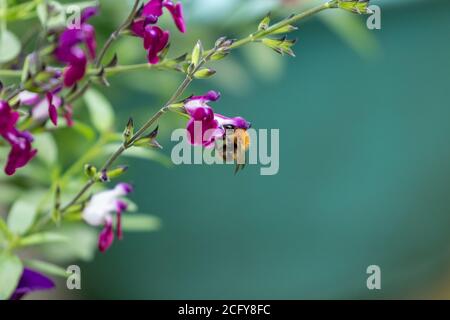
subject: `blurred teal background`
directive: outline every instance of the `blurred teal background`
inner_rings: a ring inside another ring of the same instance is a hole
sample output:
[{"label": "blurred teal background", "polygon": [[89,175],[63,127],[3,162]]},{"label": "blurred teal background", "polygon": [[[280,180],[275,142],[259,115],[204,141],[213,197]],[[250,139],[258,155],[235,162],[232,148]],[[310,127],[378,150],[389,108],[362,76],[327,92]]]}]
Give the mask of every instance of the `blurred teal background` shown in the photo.
[{"label": "blurred teal background", "polygon": [[[280,172],[274,176],[259,176],[259,166],[250,166],[234,177],[232,166],[180,166],[167,169],[158,164],[133,159],[127,179],[137,187],[132,199],[139,204],[141,211],[156,215],[162,219],[162,228],[157,232],[146,234],[125,234],[125,241],[117,242],[107,254],[98,254],[94,263],[82,263],[83,291],[73,297],[125,299],[230,299],[449,298],[450,289],[450,84],[450,1],[382,1],[382,27],[381,31],[354,30],[355,38],[338,36],[330,27],[338,15],[352,21],[346,28],[364,24],[364,20],[343,12],[326,12],[302,24],[296,35],[299,39],[295,49],[298,58],[279,57],[267,49],[254,45],[251,49],[237,50],[231,59],[217,64],[218,75],[215,80],[198,82],[186,92],[199,94],[210,89],[222,91],[223,97],[214,107],[216,111],[230,115],[241,115],[250,120],[255,128],[280,129]],[[181,75],[150,72],[112,78],[113,90],[104,90],[124,120],[130,115],[142,121],[164,101],[181,79]],[[233,15],[214,18],[214,12],[189,20],[189,37],[173,36],[183,42],[174,48],[173,56],[202,37],[209,44],[220,35],[242,36],[249,33],[259,17],[264,16],[264,8],[246,21],[229,22]],[[366,268],[371,264],[380,265],[382,273],[382,291],[369,291],[366,287]],[[173,128],[184,125],[182,120],[170,116],[161,124],[162,143],[168,156],[174,143],[168,139]],[[130,50],[125,44],[116,49],[125,61],[143,60],[142,51]],[[111,30],[113,22],[98,17],[98,23],[104,23],[104,36]],[[110,5],[104,8],[112,14],[120,9]],[[125,42],[139,48],[138,40],[132,39]],[[187,3],[188,11],[196,4],[194,0]],[[288,7],[279,11],[283,14],[294,10]]]}]

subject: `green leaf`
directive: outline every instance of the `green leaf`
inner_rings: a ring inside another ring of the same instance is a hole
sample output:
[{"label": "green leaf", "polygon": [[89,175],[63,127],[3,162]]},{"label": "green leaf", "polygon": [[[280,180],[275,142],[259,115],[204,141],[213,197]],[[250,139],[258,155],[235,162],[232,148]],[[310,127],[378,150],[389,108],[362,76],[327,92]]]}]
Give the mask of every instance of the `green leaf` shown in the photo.
[{"label": "green leaf", "polygon": [[48,8],[46,1],[43,1],[45,2],[39,4],[36,9],[37,15],[41,23],[41,25],[45,27],[48,16],[48,12],[47,8]]},{"label": "green leaf", "polygon": [[65,278],[67,278],[69,274],[67,273],[65,269],[61,267],[51,263],[37,260],[28,260],[24,261],[25,265],[31,268],[49,275],[57,276]]},{"label": "green leaf", "polygon": [[65,236],[61,234],[57,233],[48,232],[45,232],[41,233],[37,233],[21,239],[18,244],[18,245],[23,247],[27,246],[38,245],[47,243],[62,242],[68,242],[69,239]]},{"label": "green leaf", "polygon": [[122,217],[122,230],[130,232],[144,232],[155,231],[161,228],[161,221],[158,217],[146,214],[132,214],[124,214]]},{"label": "green leaf", "polygon": [[7,224],[10,230],[14,233],[18,235],[22,235],[27,232],[34,222],[38,212],[38,208],[41,201],[43,197],[43,193],[41,191],[37,192],[28,193],[19,198],[13,205],[9,213],[7,220]]},{"label": "green leaf", "polygon": [[0,217],[0,234],[4,236],[5,239],[11,239],[15,236],[14,235],[9,229],[7,225],[2,217]]},{"label": "green leaf", "polygon": [[51,14],[49,14],[47,9],[47,15],[49,15],[48,20],[47,18],[45,22],[48,29],[56,29],[63,28],[66,24],[66,12],[63,6],[59,2],[55,1],[49,1],[49,5],[51,5],[52,9],[52,10]]},{"label": "green leaf", "polygon": [[99,5],[99,1],[94,0],[92,1],[86,1],[76,2],[69,4],[64,4],[63,6],[65,10],[66,10],[71,7],[76,6],[81,10],[83,10],[89,7],[97,6]]},{"label": "green leaf", "polygon": [[58,157],[58,152],[56,143],[53,136],[49,133],[39,134],[34,136],[35,138],[34,145],[39,151],[37,157],[45,163],[48,167],[52,167],[57,161]]},{"label": "green leaf", "polygon": [[4,183],[0,182],[0,191],[1,189],[0,196],[0,205],[4,205],[8,206],[13,202],[20,196],[23,191],[22,189],[16,186],[6,183]]},{"label": "green leaf", "polygon": [[95,131],[89,126],[79,121],[76,121],[73,126],[72,128],[79,133],[89,141],[91,141],[95,139],[96,135]]},{"label": "green leaf", "polygon": [[87,106],[90,113],[91,120],[95,127],[101,132],[106,132],[111,130],[113,126],[114,122],[114,111],[111,105],[107,99],[98,91],[94,89],[90,89],[85,93],[84,98]]},{"label": "green leaf", "polygon": [[23,269],[22,263],[18,257],[6,252],[2,252],[4,253],[0,253],[0,300],[4,300],[9,299],[12,294],[17,286],[22,273]]},{"label": "green leaf", "polygon": [[21,44],[19,40],[14,34],[7,30],[3,30],[0,34],[0,64],[8,62],[12,60],[17,57],[20,52],[21,48]]},{"label": "green leaf", "polygon": [[[130,157],[148,160],[155,161],[161,164],[166,167],[171,167],[173,164],[170,158],[158,151],[151,149],[142,148],[138,148],[134,147],[134,148],[129,149],[123,153],[123,157]],[[120,145],[116,144],[109,144],[103,148],[104,155],[109,155],[113,152],[117,150]]]},{"label": "green leaf", "polygon": [[62,246],[63,245],[52,243],[40,247],[40,251],[44,253],[47,258],[62,264],[66,264],[76,260],[91,261],[94,257],[95,253],[97,249],[98,233],[97,229],[91,227],[83,223],[72,223],[68,224],[64,224],[58,231],[70,240]]}]

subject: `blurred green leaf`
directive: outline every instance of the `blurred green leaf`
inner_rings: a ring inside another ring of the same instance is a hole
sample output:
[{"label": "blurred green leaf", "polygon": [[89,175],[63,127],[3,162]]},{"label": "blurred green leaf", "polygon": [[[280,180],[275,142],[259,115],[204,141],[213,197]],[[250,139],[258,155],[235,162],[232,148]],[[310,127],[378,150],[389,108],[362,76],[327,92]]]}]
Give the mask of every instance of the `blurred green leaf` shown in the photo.
[{"label": "blurred green leaf", "polygon": [[7,252],[2,252],[0,255],[0,300],[4,300],[9,299],[12,294],[17,286],[22,273],[23,269],[22,263],[18,257]]},{"label": "blurred green leaf", "polygon": [[379,52],[379,45],[375,37],[373,32],[369,31],[366,26],[364,17],[348,14],[343,14],[338,11],[328,11],[318,16],[331,30],[337,34],[355,51],[362,56],[367,58],[372,57]]},{"label": "blurred green leaf", "polygon": [[80,10],[85,10],[83,9],[90,7],[97,6],[99,5],[99,1],[94,0],[92,1],[88,1],[72,2],[69,4],[63,4],[63,8],[66,10],[72,6],[76,6],[80,8]]},{"label": "blurred green leaf", "polygon": [[4,183],[0,183],[0,191],[1,189],[0,196],[0,204],[8,205],[16,200],[20,195],[23,190],[20,188],[16,186],[10,184]]},{"label": "blurred green leaf", "polygon": [[74,260],[78,260],[89,261],[93,259],[97,248],[97,230],[83,223],[70,223],[62,226],[58,231],[70,240],[63,246],[59,244],[46,244],[39,249],[50,259],[59,263],[68,263]]},{"label": "blurred green leaf", "polygon": [[287,60],[279,55],[275,54],[270,50],[261,50],[260,46],[254,46],[250,45],[242,48],[242,52],[246,58],[246,62],[252,67],[259,77],[267,81],[277,81],[283,74],[285,63],[286,65]]},{"label": "blurred green leaf", "polygon": [[37,14],[39,21],[40,21],[42,26],[46,26],[47,19],[48,17],[47,3],[45,0],[44,2],[38,5],[36,9]]},{"label": "blurred green leaf", "polygon": [[31,268],[49,275],[57,276],[65,278],[67,278],[68,274],[65,269],[61,267],[51,263],[37,260],[25,260],[24,262],[26,266],[31,267]]},{"label": "blurred green leaf", "polygon": [[101,132],[106,132],[111,130],[113,126],[114,122],[114,111],[109,101],[98,91],[94,89],[89,89],[84,96],[85,101],[87,106],[90,113],[91,120],[95,127]]},{"label": "blurred green leaf", "polygon": [[27,19],[36,15],[35,10],[37,5],[41,0],[33,0],[35,1],[30,1],[23,3],[17,4],[16,2],[10,3],[13,6],[9,6],[6,11],[0,10],[0,18],[6,18],[5,21],[11,21]]},{"label": "blurred green leaf", "polygon": [[2,32],[0,29],[0,64],[8,62],[12,60],[17,57],[20,52],[21,48],[21,44],[19,40],[14,34],[7,30],[3,30]]},{"label": "blurred green leaf", "polygon": [[56,29],[64,27],[66,24],[67,19],[66,18],[66,13],[64,7],[59,2],[55,1],[49,1],[49,5],[53,6],[52,7],[52,14],[50,14],[48,19],[46,19],[45,24],[48,29]]},{"label": "blurred green leaf", "polygon": [[68,242],[69,239],[65,236],[59,233],[45,232],[41,233],[37,233],[21,239],[19,241],[19,246],[23,246],[23,247],[27,246],[38,245],[47,243],[60,242]]},{"label": "blurred green leaf", "polygon": [[39,150],[37,157],[45,163],[48,167],[52,167],[56,163],[58,159],[58,151],[56,143],[53,136],[49,133],[41,133],[43,134],[38,134],[34,136],[35,140],[35,148]]},{"label": "blurred green leaf", "polygon": [[132,214],[124,214],[122,217],[122,230],[130,232],[142,232],[155,231],[161,228],[161,221],[158,217],[146,214]]},{"label": "blurred green leaf", "polygon": [[7,219],[7,224],[10,230],[14,233],[18,235],[22,235],[27,232],[34,222],[38,212],[39,203],[40,203],[45,193],[36,190],[32,192],[27,193],[18,199],[12,206]]},{"label": "blurred green leaf", "polygon": [[76,121],[73,126],[73,129],[78,132],[88,140],[91,141],[95,139],[96,135],[95,131],[89,126],[79,121]]},{"label": "blurred green leaf", "polygon": [[2,238],[0,238],[4,240],[13,238],[14,236],[7,226],[3,218],[1,216],[0,219],[0,236],[4,237]]}]

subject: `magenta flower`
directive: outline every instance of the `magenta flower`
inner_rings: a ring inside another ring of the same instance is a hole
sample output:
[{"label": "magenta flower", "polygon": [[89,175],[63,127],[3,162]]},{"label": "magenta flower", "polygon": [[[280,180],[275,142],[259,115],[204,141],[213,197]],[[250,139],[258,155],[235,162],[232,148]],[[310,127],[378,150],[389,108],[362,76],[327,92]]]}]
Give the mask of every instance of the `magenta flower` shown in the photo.
[{"label": "magenta flower", "polygon": [[185,33],[186,29],[182,5],[181,3],[174,4],[172,1],[160,0],[151,0],[143,7],[142,14],[144,16],[150,16],[159,17],[163,15],[163,6],[169,11],[172,16],[175,23],[180,32]]},{"label": "magenta flower", "polygon": [[88,58],[80,45],[83,44],[86,46],[90,59],[94,59],[96,48],[95,29],[91,24],[86,23],[88,19],[96,14],[98,9],[96,6],[84,9],[80,20],[81,24],[79,28],[73,28],[67,29],[60,35],[58,45],[54,53],[57,59],[63,63],[68,64],[64,72],[64,85],[70,87],[83,78],[85,74],[88,60]]},{"label": "magenta flower", "polygon": [[28,164],[29,161],[32,160],[37,153],[37,150],[33,149],[32,146],[33,138],[31,134],[27,131],[21,132],[16,129],[14,129],[4,135],[2,135],[4,138],[11,146],[11,151],[10,151],[5,169],[5,173],[8,175],[13,175],[17,169],[21,168]]},{"label": "magenta flower", "polygon": [[119,183],[114,189],[101,192],[94,195],[89,202],[83,212],[83,219],[89,224],[95,226],[104,225],[103,229],[99,235],[98,247],[101,252],[105,252],[112,244],[114,237],[113,218],[112,213],[116,213],[116,235],[120,240],[122,237],[122,229],[121,218],[122,212],[127,209],[127,204],[121,198],[133,191],[131,185],[124,183]]},{"label": "magenta flower", "polygon": [[218,138],[222,138],[225,134],[226,129],[242,129],[247,130],[252,125],[242,117],[230,118],[222,115],[214,113],[213,109],[208,104],[209,102],[216,101],[220,98],[220,94],[214,91],[211,91],[202,96],[194,96],[185,100],[184,107],[190,118],[186,128],[189,134],[191,144],[196,145],[201,145],[207,147],[211,147]]},{"label": "magenta flower", "polygon": [[[49,118],[53,124],[57,127],[58,115],[58,110],[63,104],[62,98],[57,95],[58,90],[51,92],[47,92],[45,98],[41,98],[39,94],[27,91],[22,91],[19,95],[19,100],[21,104],[32,107],[31,115],[34,120],[39,121],[45,121]],[[66,118],[67,124],[72,123],[71,114],[69,119]],[[65,108],[64,113],[64,117],[68,112]]]},{"label": "magenta flower", "polygon": [[11,109],[8,103],[4,101],[0,101],[0,135],[10,144],[11,148],[6,165],[4,170],[7,175],[13,175],[17,169],[24,167],[37,154],[37,150],[33,149],[31,143],[33,142],[33,138],[29,132],[21,132],[15,127],[19,118],[19,113]]},{"label": "magenta flower", "polygon": [[0,100],[0,135],[4,135],[9,132],[16,128],[15,127],[15,126],[19,118],[19,113],[12,110],[7,102],[5,101]]},{"label": "magenta flower", "polygon": [[130,28],[133,34],[138,37],[144,39],[144,47],[148,52],[148,62],[151,64],[156,64],[160,62],[159,54],[168,44],[170,36],[169,31],[164,30],[154,24],[158,23],[158,19],[163,13],[163,7],[166,7],[172,15],[175,23],[179,30],[184,33],[186,30],[181,3],[174,4],[170,1],[156,0],[152,0],[145,4],[139,13],[140,17],[134,20]]},{"label": "magenta flower", "polygon": [[10,298],[10,300],[18,300],[22,299],[25,295],[36,291],[49,290],[54,288],[55,286],[54,282],[49,278],[42,274],[27,268],[24,268],[22,275],[20,279],[17,287],[14,292]]},{"label": "magenta flower", "polygon": [[148,60],[150,64],[155,64],[159,63],[159,59],[158,54],[168,45],[170,35],[169,31],[165,31],[157,26],[153,26],[149,25],[145,27],[144,42],[144,47],[148,52]]}]

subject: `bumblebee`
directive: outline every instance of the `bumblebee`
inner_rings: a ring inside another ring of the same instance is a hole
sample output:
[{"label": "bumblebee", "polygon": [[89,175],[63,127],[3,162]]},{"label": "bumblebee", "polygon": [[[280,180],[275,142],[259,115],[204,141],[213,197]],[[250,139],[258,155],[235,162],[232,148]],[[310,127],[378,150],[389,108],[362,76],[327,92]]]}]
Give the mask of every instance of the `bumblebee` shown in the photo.
[{"label": "bumblebee", "polygon": [[221,158],[227,163],[234,162],[236,165],[235,174],[245,167],[246,163],[246,152],[250,146],[250,136],[246,130],[241,128],[235,128],[234,126],[228,125],[229,126],[224,126],[225,132],[224,136],[220,139],[216,141],[216,147],[217,155]]}]

